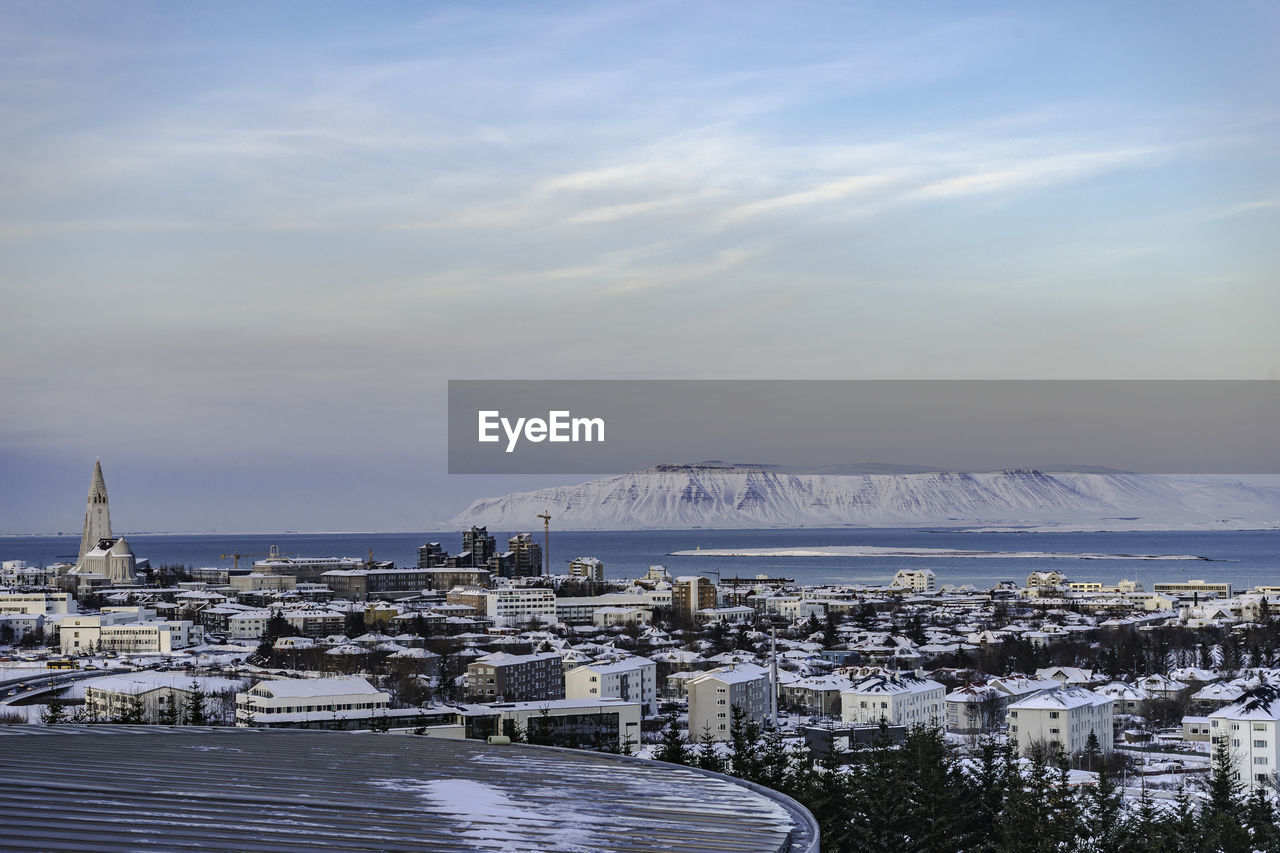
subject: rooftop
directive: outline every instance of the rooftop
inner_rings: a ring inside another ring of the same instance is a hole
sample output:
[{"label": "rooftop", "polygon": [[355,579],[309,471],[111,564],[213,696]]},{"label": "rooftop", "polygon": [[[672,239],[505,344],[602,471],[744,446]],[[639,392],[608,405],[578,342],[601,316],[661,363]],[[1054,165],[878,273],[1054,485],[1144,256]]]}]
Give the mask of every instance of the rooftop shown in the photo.
[{"label": "rooftop", "polygon": [[267,851],[291,853],[321,849],[408,851],[502,850],[689,851],[774,851],[778,853],[817,853],[817,826],[809,813],[787,797],[703,771],[598,753],[409,736],[315,731],[104,726],[0,726],[0,848],[56,850],[138,849]]}]

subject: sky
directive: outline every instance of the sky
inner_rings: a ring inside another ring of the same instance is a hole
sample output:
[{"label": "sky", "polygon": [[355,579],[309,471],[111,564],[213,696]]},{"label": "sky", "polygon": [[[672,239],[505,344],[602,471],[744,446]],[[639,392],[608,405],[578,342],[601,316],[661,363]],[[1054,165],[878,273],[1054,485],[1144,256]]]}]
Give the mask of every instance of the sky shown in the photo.
[{"label": "sky", "polygon": [[1280,379],[1280,77],[1275,59],[1280,7],[1273,3],[648,3],[571,4],[8,2],[0,6],[0,533],[78,530],[93,460],[102,457],[116,525],[124,530],[422,530],[476,498],[558,481],[553,478],[448,477],[444,441],[446,380],[581,378],[951,379],[956,378]]}]

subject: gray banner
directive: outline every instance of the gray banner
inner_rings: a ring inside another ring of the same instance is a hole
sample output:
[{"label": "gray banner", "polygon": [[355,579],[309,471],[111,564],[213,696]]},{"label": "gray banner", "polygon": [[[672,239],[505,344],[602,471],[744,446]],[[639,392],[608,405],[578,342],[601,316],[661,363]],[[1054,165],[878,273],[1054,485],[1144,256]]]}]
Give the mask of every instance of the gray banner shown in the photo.
[{"label": "gray banner", "polygon": [[920,470],[989,471],[1009,468],[1076,469],[1102,468],[1153,473],[1280,474],[1280,381],[1086,381],[450,380],[448,389],[449,469],[450,474],[611,474],[658,465],[716,461],[740,464],[767,464],[797,472],[869,473]]}]

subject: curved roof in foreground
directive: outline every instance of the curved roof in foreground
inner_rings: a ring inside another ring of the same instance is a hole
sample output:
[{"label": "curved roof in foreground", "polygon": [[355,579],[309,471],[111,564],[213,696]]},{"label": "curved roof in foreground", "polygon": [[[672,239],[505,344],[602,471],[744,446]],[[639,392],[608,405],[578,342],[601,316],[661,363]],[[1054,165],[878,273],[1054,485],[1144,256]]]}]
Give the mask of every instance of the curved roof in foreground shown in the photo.
[{"label": "curved roof in foreground", "polygon": [[98,725],[94,726],[0,726],[0,849],[42,850],[429,851],[768,851],[772,853],[817,853],[817,827],[810,813],[785,796],[715,774],[658,763],[588,752],[400,735],[311,731]]}]

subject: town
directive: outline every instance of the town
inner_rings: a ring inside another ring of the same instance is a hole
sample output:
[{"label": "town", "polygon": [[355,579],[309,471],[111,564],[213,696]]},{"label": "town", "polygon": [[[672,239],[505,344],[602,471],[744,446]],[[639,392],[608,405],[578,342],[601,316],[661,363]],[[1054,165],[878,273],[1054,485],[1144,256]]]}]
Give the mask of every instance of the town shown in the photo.
[{"label": "town", "polygon": [[[939,586],[931,569],[905,568],[882,585],[797,586],[787,578],[672,576],[659,564],[638,578],[609,578],[603,561],[583,554],[552,575],[549,551],[529,532],[511,536],[504,550],[483,526],[462,531],[457,554],[435,541],[422,544],[415,567],[367,558],[270,555],[218,568],[151,566],[113,532],[100,464],[92,475],[78,562],[41,566],[5,560],[0,577],[0,720],[6,723],[107,724],[344,730],[502,743],[531,743],[646,757],[730,773],[794,795],[819,817],[825,840],[845,833],[850,801],[835,812],[813,805],[838,794],[810,776],[822,768],[854,778],[880,763],[934,747],[949,772],[1001,758],[1013,769],[1039,768],[1061,786],[1175,829],[1170,814],[1232,814],[1259,833],[1274,833],[1273,801],[1280,776],[1279,585],[1236,591],[1230,583],[1181,580],[1153,584],[1081,582],[1044,570],[985,590]],[[1193,831],[1231,834],[1219,824]]]}]

